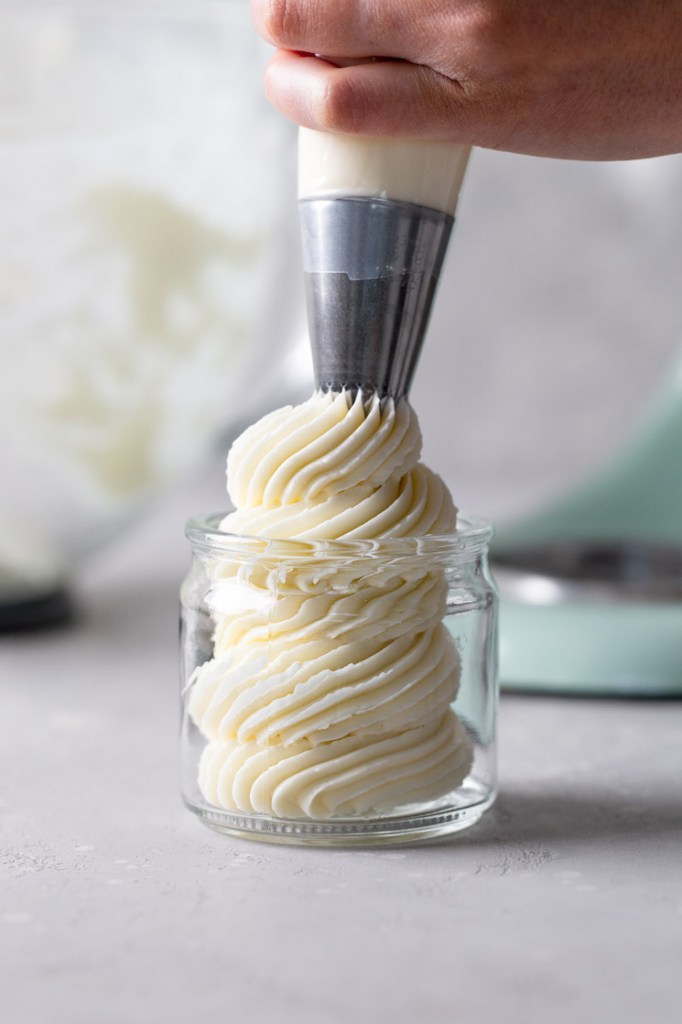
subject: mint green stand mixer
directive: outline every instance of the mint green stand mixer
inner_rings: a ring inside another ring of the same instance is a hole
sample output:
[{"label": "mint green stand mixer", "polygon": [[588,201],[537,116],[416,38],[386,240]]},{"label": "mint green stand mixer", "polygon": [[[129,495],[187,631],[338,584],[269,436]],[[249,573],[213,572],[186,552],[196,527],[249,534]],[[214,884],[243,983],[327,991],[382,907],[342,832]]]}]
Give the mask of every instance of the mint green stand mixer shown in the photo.
[{"label": "mint green stand mixer", "polygon": [[601,470],[576,492],[524,520],[498,529],[493,564],[501,595],[501,681],[507,688],[534,691],[632,696],[682,696],[682,358],[638,431],[609,467]]}]

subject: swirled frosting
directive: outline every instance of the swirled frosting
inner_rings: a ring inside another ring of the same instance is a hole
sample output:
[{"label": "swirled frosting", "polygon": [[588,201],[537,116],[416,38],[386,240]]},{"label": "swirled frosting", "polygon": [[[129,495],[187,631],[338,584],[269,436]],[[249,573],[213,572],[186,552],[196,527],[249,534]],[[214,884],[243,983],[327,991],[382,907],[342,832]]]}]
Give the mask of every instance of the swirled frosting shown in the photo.
[{"label": "swirled frosting", "polygon": [[[196,670],[190,682],[189,713],[207,741],[200,763],[198,783],[208,803],[228,810],[313,819],[392,811],[421,801],[432,801],[454,789],[470,770],[472,742],[451,706],[459,687],[460,658],[444,622],[447,588],[442,568],[429,559],[384,557],[379,544],[370,555],[351,555],[341,566],[310,545],[310,565],[265,567],[260,557],[214,565],[210,603],[215,627],[213,656]],[[422,434],[408,401],[318,391],[304,404],[275,411],[245,431],[229,451],[227,471],[228,491],[236,509],[220,525],[229,533],[283,540],[366,540],[451,533],[456,528],[456,510],[444,482],[419,461]]]}]

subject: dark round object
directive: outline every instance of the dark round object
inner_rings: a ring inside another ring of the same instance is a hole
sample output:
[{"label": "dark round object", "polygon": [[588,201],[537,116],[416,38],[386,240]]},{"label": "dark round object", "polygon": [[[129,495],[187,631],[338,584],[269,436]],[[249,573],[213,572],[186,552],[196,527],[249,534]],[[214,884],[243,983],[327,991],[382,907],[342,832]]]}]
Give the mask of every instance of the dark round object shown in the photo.
[{"label": "dark round object", "polygon": [[70,593],[66,588],[61,587],[49,592],[13,600],[0,601],[0,633],[4,635],[64,626],[70,624],[74,617],[74,607]]}]

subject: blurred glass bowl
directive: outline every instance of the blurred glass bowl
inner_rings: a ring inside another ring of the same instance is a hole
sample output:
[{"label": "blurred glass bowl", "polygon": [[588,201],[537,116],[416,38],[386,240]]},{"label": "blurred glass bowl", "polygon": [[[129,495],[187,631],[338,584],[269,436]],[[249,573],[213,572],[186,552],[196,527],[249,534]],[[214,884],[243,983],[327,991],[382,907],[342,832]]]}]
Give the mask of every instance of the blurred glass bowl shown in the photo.
[{"label": "blurred glass bowl", "polygon": [[265,50],[251,27],[247,0],[133,0],[129,2],[1,0],[0,59],[0,606],[38,605],[63,583],[73,561],[120,529],[142,504],[175,481],[229,424],[245,416],[281,376],[285,357],[302,331],[303,311],[295,274],[294,130],[268,106],[260,87]]}]

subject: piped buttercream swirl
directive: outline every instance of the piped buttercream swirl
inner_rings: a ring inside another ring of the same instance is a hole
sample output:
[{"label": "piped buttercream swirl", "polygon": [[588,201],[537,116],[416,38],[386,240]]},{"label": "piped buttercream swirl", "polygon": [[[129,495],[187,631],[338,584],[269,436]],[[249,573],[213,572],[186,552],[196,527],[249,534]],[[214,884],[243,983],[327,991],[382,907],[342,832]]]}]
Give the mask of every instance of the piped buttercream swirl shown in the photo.
[{"label": "piped buttercream swirl", "polygon": [[359,566],[340,565],[333,572],[323,551],[316,565],[315,542],[367,540],[452,533],[456,526],[456,511],[444,482],[419,461],[422,434],[408,401],[319,391],[299,406],[277,410],[246,430],[232,447],[228,459],[228,490],[236,509],[220,525],[231,534],[311,542],[309,564],[279,571],[255,556],[214,566],[210,605],[215,626],[213,656],[195,671],[190,684],[189,713],[207,741],[200,764],[199,785],[207,802],[232,811],[263,813],[288,818],[315,818],[391,811],[419,801],[436,799],[458,786],[470,768],[472,741],[451,707],[459,687],[460,657],[444,622],[447,588],[442,568],[427,559],[382,557],[380,542]]}]

